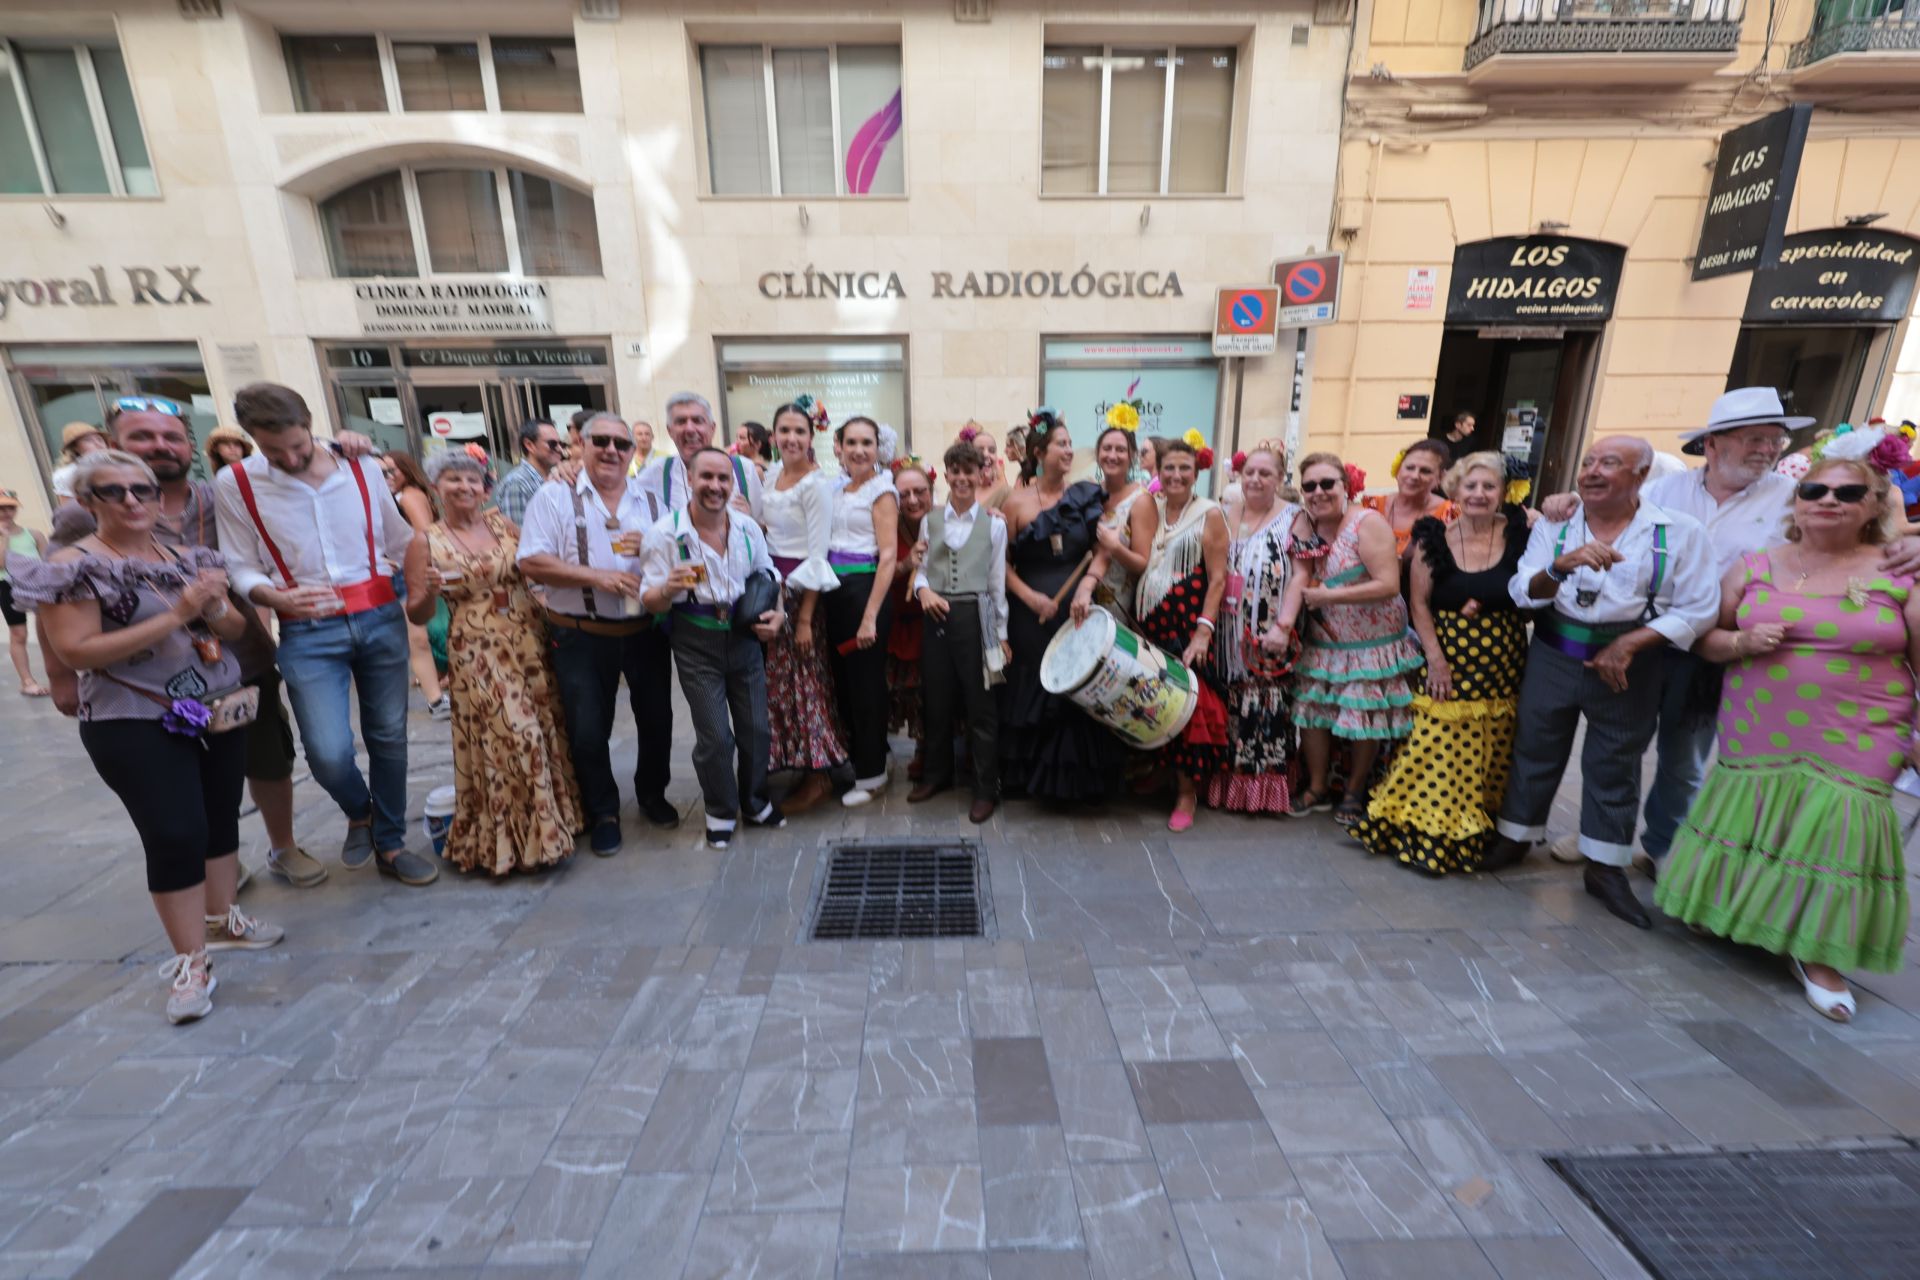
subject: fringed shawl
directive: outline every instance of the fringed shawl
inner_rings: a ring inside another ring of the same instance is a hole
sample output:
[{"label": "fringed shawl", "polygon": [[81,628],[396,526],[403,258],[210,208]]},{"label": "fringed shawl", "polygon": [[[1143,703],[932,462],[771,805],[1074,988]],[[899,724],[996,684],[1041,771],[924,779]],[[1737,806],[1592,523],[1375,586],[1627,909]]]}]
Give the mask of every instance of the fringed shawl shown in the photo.
[{"label": "fringed shawl", "polygon": [[1153,498],[1159,519],[1148,557],[1148,563],[1138,585],[1135,617],[1144,617],[1161,603],[1174,586],[1202,562],[1204,521],[1208,513],[1220,509],[1218,502],[1196,496],[1191,497],[1177,524],[1170,525],[1167,519],[1167,502],[1165,494],[1155,494]]}]

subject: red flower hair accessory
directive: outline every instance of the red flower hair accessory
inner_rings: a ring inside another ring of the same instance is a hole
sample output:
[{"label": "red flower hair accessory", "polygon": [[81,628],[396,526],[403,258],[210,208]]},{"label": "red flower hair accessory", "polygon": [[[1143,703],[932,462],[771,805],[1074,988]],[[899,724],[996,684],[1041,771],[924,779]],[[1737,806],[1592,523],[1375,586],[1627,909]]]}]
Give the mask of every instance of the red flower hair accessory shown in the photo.
[{"label": "red flower hair accessory", "polygon": [[1364,491],[1366,480],[1366,472],[1354,464],[1348,462],[1344,467],[1347,495],[1350,500],[1357,497]]},{"label": "red flower hair accessory", "polygon": [[1236,475],[1242,472],[1248,456],[1245,450],[1238,450],[1232,456],[1230,463],[1231,472]]},{"label": "red flower hair accessory", "polygon": [[1213,449],[1209,446],[1203,446],[1196,451],[1196,466],[1199,471],[1210,471],[1215,461],[1215,455]]}]

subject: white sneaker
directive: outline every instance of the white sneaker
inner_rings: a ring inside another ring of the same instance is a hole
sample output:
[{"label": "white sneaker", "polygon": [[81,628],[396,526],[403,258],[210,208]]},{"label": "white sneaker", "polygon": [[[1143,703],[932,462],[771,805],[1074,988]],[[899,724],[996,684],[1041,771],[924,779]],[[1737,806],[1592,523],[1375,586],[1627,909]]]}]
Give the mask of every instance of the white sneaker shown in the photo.
[{"label": "white sneaker", "polygon": [[841,795],[841,802],[844,807],[853,808],[861,807],[869,804],[875,799],[874,792],[858,785]]},{"label": "white sneaker", "polygon": [[217,984],[212,974],[207,952],[203,950],[190,954],[177,954],[160,966],[159,975],[171,981],[166,1011],[170,1023],[177,1024],[200,1019],[212,1011],[211,996]]},{"label": "white sneaker", "polygon": [[437,700],[428,704],[428,710],[433,721],[440,722],[450,721],[451,716],[450,695],[444,691]]},{"label": "white sneaker", "polygon": [[247,950],[265,949],[279,943],[284,937],[284,929],[247,917],[235,903],[225,917],[211,916],[206,918],[206,951]]},{"label": "white sneaker", "polygon": [[1553,841],[1549,847],[1550,856],[1556,861],[1566,864],[1579,864],[1586,861],[1585,855],[1580,852],[1578,833],[1563,836]]}]

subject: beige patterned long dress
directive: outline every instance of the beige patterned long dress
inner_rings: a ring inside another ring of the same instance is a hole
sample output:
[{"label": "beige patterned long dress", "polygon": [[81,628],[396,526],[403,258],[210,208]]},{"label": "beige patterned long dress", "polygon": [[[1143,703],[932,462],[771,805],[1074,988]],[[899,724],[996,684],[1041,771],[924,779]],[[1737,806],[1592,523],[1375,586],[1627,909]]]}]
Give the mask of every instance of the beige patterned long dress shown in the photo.
[{"label": "beige patterned long dress", "polygon": [[556,681],[548,659],[544,626],[534,610],[516,564],[517,532],[497,511],[483,516],[496,542],[477,555],[461,544],[442,521],[427,530],[432,561],[443,571],[456,568],[463,577],[442,587],[451,612],[448,646],[457,806],[444,854],[463,871],[482,870],[496,876],[555,865],[572,854],[585,820],[568,752]]}]

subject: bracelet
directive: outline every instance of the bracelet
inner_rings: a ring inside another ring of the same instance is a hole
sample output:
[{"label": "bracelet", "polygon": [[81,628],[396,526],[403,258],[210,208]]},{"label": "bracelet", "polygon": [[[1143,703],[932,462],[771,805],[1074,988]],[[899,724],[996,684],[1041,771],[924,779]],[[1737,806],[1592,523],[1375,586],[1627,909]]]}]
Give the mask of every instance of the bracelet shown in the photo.
[{"label": "bracelet", "polygon": [[228,602],[223,598],[218,601],[219,606],[217,610],[210,612],[203,611],[200,617],[209,622],[216,621],[226,616],[230,610]]},{"label": "bracelet", "polygon": [[1211,632],[1216,632],[1217,628],[1213,620],[1205,615],[1200,615],[1196,620],[1196,625],[1204,626]]},{"label": "bracelet", "polygon": [[1551,581],[1557,584],[1563,584],[1570,579],[1571,574],[1559,572],[1551,563],[1545,568],[1544,572]]}]

